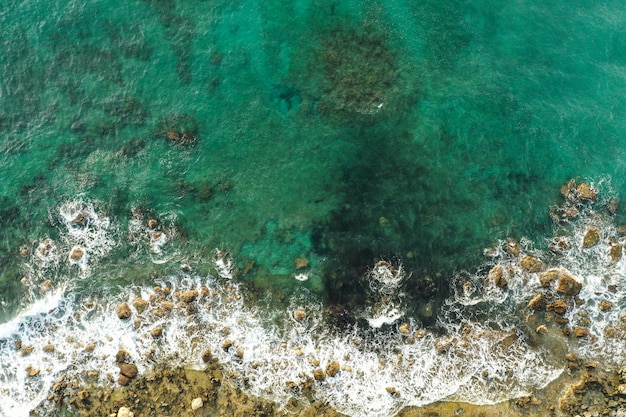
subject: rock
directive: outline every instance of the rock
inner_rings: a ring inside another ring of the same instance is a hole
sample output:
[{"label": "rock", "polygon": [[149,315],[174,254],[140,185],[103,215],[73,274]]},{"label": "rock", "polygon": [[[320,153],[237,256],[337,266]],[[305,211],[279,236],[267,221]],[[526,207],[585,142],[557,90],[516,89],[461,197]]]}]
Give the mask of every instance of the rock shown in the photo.
[{"label": "rock", "polygon": [[589,200],[593,201],[597,201],[597,195],[596,191],[591,188],[591,186],[585,183],[580,183],[576,188],[577,196],[581,199]]},{"label": "rock", "polygon": [[618,244],[612,244],[609,251],[609,256],[611,261],[613,262],[617,262],[621,259],[623,251],[622,245]]},{"label": "rock", "polygon": [[158,326],[156,327],[150,331],[150,333],[153,338],[157,338],[161,336],[163,332],[163,330],[162,326]]},{"label": "rock", "polygon": [[27,345],[23,345],[25,346],[21,346],[21,356],[27,356],[31,353],[32,353],[34,349],[33,346]]},{"label": "rock", "polygon": [[502,288],[508,285],[508,281],[504,275],[504,269],[502,265],[497,265],[489,271],[487,278],[484,281],[486,285],[492,282],[497,288]]},{"label": "rock", "polygon": [[583,248],[589,248],[594,246],[599,242],[600,238],[600,236],[599,229],[595,227],[591,227],[587,229],[583,238],[583,245],[582,243]]},{"label": "rock", "polygon": [[120,365],[119,363],[120,370],[120,374],[125,376],[130,379],[132,379],[136,377],[138,373],[137,365],[125,363],[121,363]]},{"label": "rock", "polygon": [[328,376],[333,377],[337,375],[340,369],[340,366],[338,361],[333,361],[329,362],[326,368],[326,373]]},{"label": "rock", "polygon": [[40,369],[34,367],[30,365],[26,367],[26,371],[29,377],[33,377],[37,376],[40,372]]},{"label": "rock", "polygon": [[85,253],[84,250],[79,247],[74,247],[70,253],[70,257],[69,255],[71,261],[78,261],[83,257]]},{"label": "rock", "polygon": [[399,332],[406,335],[410,334],[411,330],[410,324],[405,322],[406,323],[402,323],[398,328]]},{"label": "rock", "polygon": [[212,361],[213,360],[213,356],[211,351],[210,348],[207,348],[202,354],[202,358],[203,362],[207,363]]},{"label": "rock", "polygon": [[400,392],[394,387],[386,387],[386,391],[392,396],[397,398],[398,397],[400,396]]},{"label": "rock", "polygon": [[520,259],[519,263],[521,268],[527,272],[534,273],[542,271],[544,267],[543,263],[538,259],[528,255],[526,255]]},{"label": "rock", "polygon": [[582,288],[582,284],[573,278],[572,276],[565,272],[560,275],[557,286],[557,292],[567,296],[575,296],[579,294]]},{"label": "rock", "polygon": [[587,329],[583,328],[576,328],[574,332],[575,337],[580,338],[581,338],[585,337],[589,335],[589,331]]},{"label": "rock", "polygon": [[179,298],[185,303],[190,303],[194,301],[198,296],[198,294],[199,294],[197,290],[193,289],[179,294]]},{"label": "rock", "polygon": [[158,221],[155,219],[149,219],[148,222],[148,227],[151,229],[155,229],[158,225]]},{"label": "rock", "polygon": [[117,413],[117,417],[134,417],[134,414],[129,408],[125,407],[120,407],[120,408]]},{"label": "rock", "polygon": [[317,368],[319,369],[315,369],[313,373],[313,376],[316,381],[322,381],[326,379],[326,374],[324,371],[324,370]]},{"label": "rock", "polygon": [[543,325],[541,325],[536,328],[536,333],[541,334],[546,334],[548,333],[548,329],[547,326]]},{"label": "rock", "polygon": [[93,352],[96,346],[96,344],[94,343],[88,343],[90,344],[86,345],[85,350],[87,352]]},{"label": "rock", "polygon": [[120,319],[125,320],[130,318],[132,314],[132,312],[127,302],[122,302],[117,306],[116,310],[117,314]]},{"label": "rock", "polygon": [[538,294],[530,300],[528,304],[528,308],[529,308],[536,311],[539,310],[543,310],[545,309],[547,305],[547,301],[544,295],[542,294]]},{"label": "rock", "polygon": [[296,309],[293,314],[294,318],[298,321],[301,321],[305,319],[307,315],[305,311],[302,309]]},{"label": "rock", "polygon": [[224,351],[228,351],[231,346],[233,346],[234,342],[230,339],[226,339],[222,344],[222,348]]},{"label": "rock", "polygon": [[607,311],[611,309],[613,305],[613,303],[607,300],[602,300],[599,305],[599,309],[604,312],[605,311]]},{"label": "rock", "polygon": [[43,346],[42,349],[44,352],[48,352],[48,353],[56,351],[54,345],[50,344],[47,344]]},{"label": "rock", "polygon": [[192,400],[191,405],[192,410],[194,411],[198,409],[203,407],[203,402],[201,398],[196,398]]},{"label": "rock", "polygon": [[539,274],[538,277],[541,285],[546,288],[550,287],[551,283],[557,279],[558,279],[561,274],[561,271],[557,269],[550,269],[546,271]]},{"label": "rock", "polygon": [[146,309],[148,306],[148,302],[140,297],[136,297],[132,302],[132,304],[139,314],[143,313]]},{"label": "rock", "polygon": [[565,314],[567,310],[567,305],[565,301],[560,299],[558,299],[553,303],[547,306],[548,310],[553,312],[556,314],[561,316]]},{"label": "rock", "polygon": [[295,259],[295,266],[296,270],[303,269],[307,268],[309,266],[309,262],[306,258],[302,257],[299,257]]},{"label": "rock", "polygon": [[549,248],[553,253],[558,254],[559,254],[568,249],[569,249],[570,246],[568,241],[567,238],[558,236],[560,237],[555,237],[551,243],[550,242]]},{"label": "rock", "polygon": [[120,374],[118,377],[118,384],[121,386],[127,386],[130,382],[130,378],[129,378],[124,375]]},{"label": "rock", "polygon": [[519,243],[516,239],[511,238],[507,238],[506,243],[506,251],[510,254],[514,256],[518,256],[521,250]]},{"label": "rock", "polygon": [[116,353],[116,357],[115,361],[119,364],[125,362],[129,359],[130,359],[130,355],[126,350],[122,349],[121,349]]}]

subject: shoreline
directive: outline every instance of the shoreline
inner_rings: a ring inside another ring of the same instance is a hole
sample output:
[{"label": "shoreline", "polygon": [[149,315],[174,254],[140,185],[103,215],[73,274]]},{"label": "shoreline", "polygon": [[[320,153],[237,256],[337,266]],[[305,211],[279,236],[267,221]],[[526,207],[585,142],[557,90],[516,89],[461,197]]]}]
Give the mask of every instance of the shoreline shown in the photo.
[{"label": "shoreline", "polygon": [[[132,381],[126,386],[103,387],[98,385],[85,385],[76,381],[66,380],[54,385],[47,400],[40,404],[37,410],[31,411],[30,416],[79,416],[142,417],[174,414],[182,417],[203,416],[263,416],[338,417],[346,415],[333,410],[329,405],[315,400],[312,386],[305,387],[294,395],[287,405],[282,408],[270,401],[247,394],[235,385],[243,381],[235,381],[225,374],[219,363],[210,363],[203,371],[182,368],[170,369],[157,369]],[[459,415],[493,417],[538,417],[542,416],[571,417],[578,415],[605,416],[626,414],[626,369],[606,374],[598,369],[596,363],[585,363],[578,360],[569,362],[570,372],[565,372],[556,380],[532,395],[506,401],[492,405],[473,405],[468,403],[439,401],[428,405],[405,407],[392,415],[396,417],[450,417]]]}]

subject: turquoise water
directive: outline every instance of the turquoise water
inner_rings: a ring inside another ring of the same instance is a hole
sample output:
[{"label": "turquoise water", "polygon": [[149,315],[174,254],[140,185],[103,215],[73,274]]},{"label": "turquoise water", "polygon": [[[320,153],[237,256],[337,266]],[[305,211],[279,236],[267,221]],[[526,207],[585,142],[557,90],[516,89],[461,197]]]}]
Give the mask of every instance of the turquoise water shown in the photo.
[{"label": "turquoise water", "polygon": [[[218,276],[215,248],[229,252],[236,281],[242,283],[252,303],[273,300],[285,309],[304,292],[326,309],[346,311],[375,304],[362,277],[381,259],[403,264],[407,274],[401,299],[414,323],[431,326],[437,317],[419,313],[429,302],[436,311],[453,292],[453,278],[462,271],[474,271],[486,265],[483,249],[507,237],[526,238],[545,251],[544,239],[554,233],[548,210],[560,201],[559,189],[570,177],[589,182],[610,196],[626,195],[624,152],[626,124],[626,13],[620,2],[554,2],[542,5],[527,1],[349,1],[124,1],[8,1],[0,15],[0,315],[6,323],[46,297],[38,286],[48,278],[65,296],[109,299],[136,285],[148,287],[179,274],[183,263],[199,277]],[[88,251],[83,264],[68,262],[69,253],[76,245]],[[90,212],[87,227],[61,213],[71,204],[70,215]],[[45,238],[55,243],[54,261],[40,251]],[[619,225],[623,214],[619,206],[611,224]],[[156,242],[155,231],[165,233],[168,242]],[[146,228],[150,218],[158,221],[157,228]],[[306,259],[306,265],[297,269],[296,259]]]}]

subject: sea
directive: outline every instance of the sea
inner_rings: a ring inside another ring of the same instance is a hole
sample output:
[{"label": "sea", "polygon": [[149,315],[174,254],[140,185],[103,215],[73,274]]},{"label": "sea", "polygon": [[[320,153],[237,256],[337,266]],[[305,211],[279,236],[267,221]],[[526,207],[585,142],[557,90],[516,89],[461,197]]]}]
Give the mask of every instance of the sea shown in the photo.
[{"label": "sea", "polygon": [[[625,213],[620,201],[626,194],[626,7],[619,1],[371,0],[3,0],[0,16],[0,416],[27,416],[31,410],[52,416],[58,406],[47,397],[60,377],[102,387],[117,387],[116,353],[123,348],[143,376],[157,367],[204,369],[207,348],[236,387],[284,407],[301,394],[297,387],[313,380],[308,396],[350,416],[388,417],[404,408],[448,400],[489,405],[534,393],[567,371],[566,352],[615,370],[626,360],[624,317],[626,309]],[[540,294],[549,306],[527,307]],[[579,284],[567,290],[564,276]]]}]

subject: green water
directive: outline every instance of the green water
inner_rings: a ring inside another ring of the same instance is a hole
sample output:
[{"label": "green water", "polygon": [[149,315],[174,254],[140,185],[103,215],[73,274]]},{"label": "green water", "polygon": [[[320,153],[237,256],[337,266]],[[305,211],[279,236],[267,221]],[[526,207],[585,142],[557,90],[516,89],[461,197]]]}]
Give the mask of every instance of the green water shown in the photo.
[{"label": "green water", "polygon": [[[624,196],[626,57],[626,12],[620,2],[558,2],[434,1],[173,1],[7,1],[0,12],[0,297],[5,315],[15,310],[22,292],[19,248],[61,233],[52,213],[63,201],[80,198],[98,203],[122,230],[134,207],[173,221],[178,232],[176,245],[200,271],[216,246],[230,252],[239,267],[253,266],[242,278],[263,291],[291,291],[295,258],[304,257],[310,262],[311,278],[303,284],[339,303],[352,300],[350,283],[381,257],[400,258],[413,274],[411,286],[428,298],[446,289],[446,275],[481,264],[483,248],[506,236],[540,238],[551,229],[547,208],[556,201],[560,185],[572,177],[593,181],[611,177],[611,187]],[[101,265],[100,282],[147,281],[169,267],[138,264],[123,241]],[[165,139],[170,129],[195,137],[194,144],[179,144]],[[441,281],[424,283],[423,276],[443,273]]]}]

